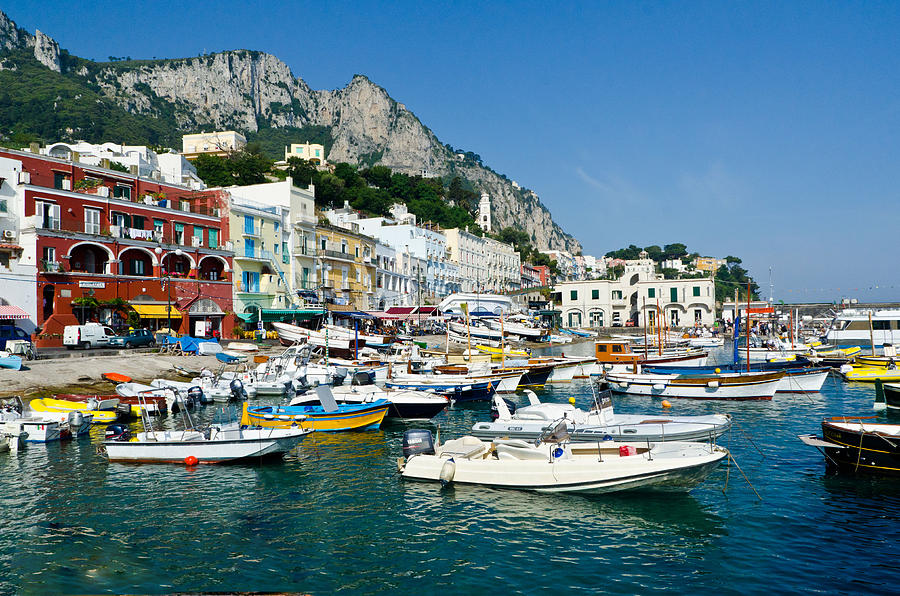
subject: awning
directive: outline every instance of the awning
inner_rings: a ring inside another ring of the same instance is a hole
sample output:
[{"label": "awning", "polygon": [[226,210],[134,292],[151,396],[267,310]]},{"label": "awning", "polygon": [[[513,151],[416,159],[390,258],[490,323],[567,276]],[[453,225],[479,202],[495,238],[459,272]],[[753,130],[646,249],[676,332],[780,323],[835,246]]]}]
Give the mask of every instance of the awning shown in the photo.
[{"label": "awning", "polygon": [[[270,309],[262,308],[262,318],[263,322],[277,322],[290,320],[303,321],[324,315],[323,309]],[[235,313],[240,319],[247,323],[255,323],[258,321],[259,309],[254,308],[252,312],[239,313]]]},{"label": "awning", "polygon": [[347,318],[363,320],[370,320],[377,318],[373,315],[365,312],[359,311],[332,311],[332,315],[336,318]]},{"label": "awning", "polygon": [[27,319],[31,316],[20,307],[12,305],[4,305],[0,307],[0,319]]},{"label": "awning", "polygon": [[136,304],[132,303],[131,306],[141,318],[154,318],[158,319],[179,318],[183,315],[176,307],[163,304]]}]

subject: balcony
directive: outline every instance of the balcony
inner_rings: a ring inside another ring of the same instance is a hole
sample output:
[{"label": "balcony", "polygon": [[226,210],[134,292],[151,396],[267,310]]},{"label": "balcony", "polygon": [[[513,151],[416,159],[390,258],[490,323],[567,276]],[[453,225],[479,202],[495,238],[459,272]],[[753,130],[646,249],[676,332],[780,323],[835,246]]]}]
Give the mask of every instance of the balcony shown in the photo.
[{"label": "balcony", "polygon": [[317,252],[319,256],[325,258],[329,258],[351,262],[355,262],[355,258],[352,254],[344,252],[326,249],[321,249]]},{"label": "balcony", "polygon": [[242,227],[242,235],[246,237],[251,237],[256,238],[260,237],[261,233],[260,226],[256,225],[251,227],[246,225]]}]

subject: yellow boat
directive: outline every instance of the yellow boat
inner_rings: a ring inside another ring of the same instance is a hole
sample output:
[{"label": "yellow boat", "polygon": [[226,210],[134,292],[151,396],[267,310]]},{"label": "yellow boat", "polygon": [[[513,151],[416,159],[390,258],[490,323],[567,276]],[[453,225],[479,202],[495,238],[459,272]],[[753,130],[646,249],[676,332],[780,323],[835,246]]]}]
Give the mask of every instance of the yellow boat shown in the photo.
[{"label": "yellow boat", "polygon": [[814,356],[822,358],[837,357],[851,357],[857,355],[861,350],[861,348],[857,346],[852,347],[824,350],[816,350],[813,355]]},{"label": "yellow boat", "polygon": [[508,347],[504,350],[498,347],[494,347],[483,345],[475,345],[476,349],[480,352],[490,354],[495,361],[502,358],[505,352],[506,357],[522,358],[522,357],[526,358],[530,356],[529,352],[525,350],[519,350],[508,348]]},{"label": "yellow boat", "polygon": [[871,367],[887,368],[892,363],[897,364],[898,357],[877,356],[873,356],[857,356],[854,361],[854,364],[862,366]]},{"label": "yellow boat", "polygon": [[326,412],[322,406],[249,406],[244,402],[241,420],[241,425],[271,428],[288,428],[293,427],[310,428],[318,432],[329,432],[374,429],[378,428],[388,411],[391,403],[386,400],[380,399],[370,403],[356,404],[340,404],[337,411]]},{"label": "yellow boat", "polygon": [[[106,424],[114,422],[119,418],[116,410],[94,409],[98,403],[69,401],[49,398],[39,398],[31,401],[29,405],[32,410],[38,412],[67,412],[78,411],[93,414],[93,424]],[[97,402],[102,406],[104,402]]]},{"label": "yellow boat", "polygon": [[865,382],[873,382],[877,381],[888,382],[896,382],[900,381],[900,368],[895,367],[869,366],[861,366],[853,365],[851,369],[842,372],[843,377],[848,381]]}]

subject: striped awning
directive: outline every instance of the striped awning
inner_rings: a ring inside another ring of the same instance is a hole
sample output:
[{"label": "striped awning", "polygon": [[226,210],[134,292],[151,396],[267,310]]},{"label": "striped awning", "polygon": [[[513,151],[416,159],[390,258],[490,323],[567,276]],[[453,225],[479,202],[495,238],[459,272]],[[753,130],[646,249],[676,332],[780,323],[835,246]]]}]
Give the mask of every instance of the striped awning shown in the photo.
[{"label": "striped awning", "polygon": [[179,318],[183,315],[175,306],[171,306],[164,304],[136,304],[132,303],[131,306],[141,318],[159,318],[163,319],[170,318]]},{"label": "striped awning", "polygon": [[29,314],[24,310],[17,306],[11,305],[0,305],[0,319],[29,319]]}]

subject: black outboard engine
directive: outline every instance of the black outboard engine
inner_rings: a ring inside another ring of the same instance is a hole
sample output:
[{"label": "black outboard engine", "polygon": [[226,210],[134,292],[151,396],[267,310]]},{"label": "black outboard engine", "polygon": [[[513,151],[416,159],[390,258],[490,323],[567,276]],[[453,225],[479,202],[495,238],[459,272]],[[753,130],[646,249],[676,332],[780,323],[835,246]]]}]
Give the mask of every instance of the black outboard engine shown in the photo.
[{"label": "black outboard engine", "polygon": [[310,389],[311,387],[305,375],[303,375],[294,380],[297,394],[304,393]]},{"label": "black outboard engine", "polygon": [[239,401],[244,401],[248,399],[248,395],[240,379],[235,378],[230,382],[229,387],[232,395],[232,399]]},{"label": "black outboard engine", "polygon": [[132,417],[132,409],[131,404],[127,403],[120,402],[116,407],[116,414],[118,419],[126,419]]},{"label": "black outboard engine", "polygon": [[187,401],[191,404],[195,406],[206,403],[205,398],[204,392],[200,386],[191,386],[187,391]]},{"label": "black outboard engine", "polygon": [[374,372],[370,371],[356,371],[351,380],[351,386],[368,386],[374,384]]},{"label": "black outboard engine", "polygon": [[128,441],[131,437],[131,433],[127,426],[122,424],[113,424],[107,426],[105,432],[105,440],[124,441]]},{"label": "black outboard engine", "polygon": [[340,367],[336,367],[332,375],[332,386],[339,386],[343,384],[347,376],[348,372],[346,368]]},{"label": "black outboard engine", "polygon": [[432,433],[428,430],[418,429],[412,429],[404,432],[402,442],[402,448],[404,457],[408,458],[413,455],[418,454],[435,455],[435,449]]},{"label": "black outboard engine", "polygon": [[[517,407],[515,403],[510,400],[506,398],[502,398],[508,408],[511,415],[515,413]],[[495,405],[492,402],[491,411],[491,417],[492,421],[496,421],[499,417],[499,413]]]}]

